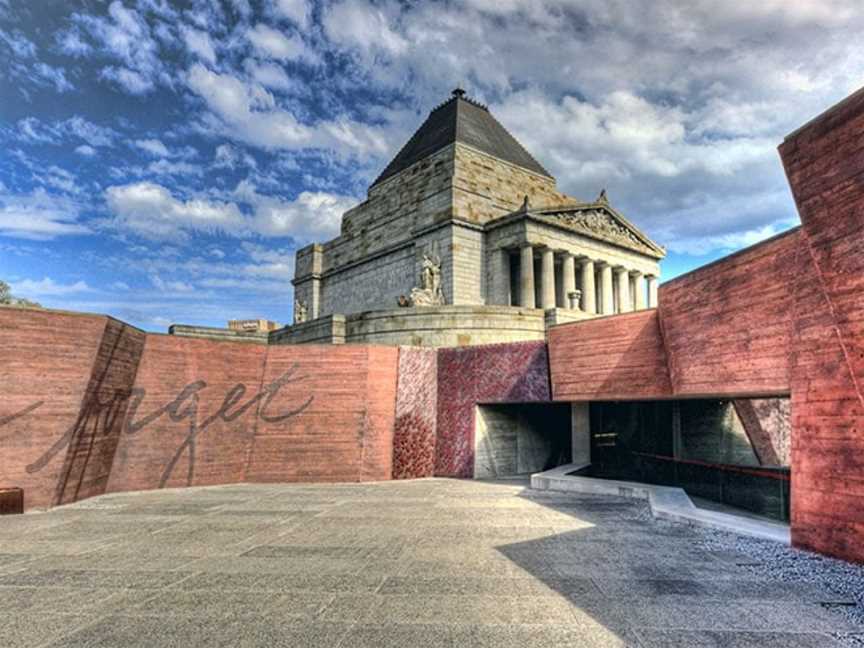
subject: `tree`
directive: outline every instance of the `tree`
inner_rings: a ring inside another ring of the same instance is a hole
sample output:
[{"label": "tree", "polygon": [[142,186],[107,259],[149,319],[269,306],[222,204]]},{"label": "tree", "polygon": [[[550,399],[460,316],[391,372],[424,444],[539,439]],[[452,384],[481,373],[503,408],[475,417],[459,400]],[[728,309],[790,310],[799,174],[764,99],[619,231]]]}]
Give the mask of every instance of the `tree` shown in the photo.
[{"label": "tree", "polygon": [[0,280],[0,305],[18,306],[25,307],[32,307],[41,308],[40,304],[24,298],[18,298],[12,295],[10,286],[4,281]]}]

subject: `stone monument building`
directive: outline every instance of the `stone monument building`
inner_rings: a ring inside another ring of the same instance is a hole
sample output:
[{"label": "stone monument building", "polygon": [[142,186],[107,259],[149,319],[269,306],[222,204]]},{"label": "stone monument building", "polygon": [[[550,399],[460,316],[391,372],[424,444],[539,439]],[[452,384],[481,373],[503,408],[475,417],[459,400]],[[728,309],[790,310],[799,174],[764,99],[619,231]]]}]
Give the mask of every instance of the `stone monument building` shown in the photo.
[{"label": "stone monument building", "polygon": [[[611,206],[604,192],[588,203],[558,192],[555,179],[494,117],[487,108],[456,89],[450,99],[437,107],[370,186],[367,199],[344,214],[338,238],[307,246],[296,253],[294,325],[274,334],[276,343],[321,342],[372,342],[439,346],[544,338],[546,325],[603,314],[655,307],[660,261],[666,252]],[[438,295],[434,298],[424,294],[423,277],[435,273]]]}]

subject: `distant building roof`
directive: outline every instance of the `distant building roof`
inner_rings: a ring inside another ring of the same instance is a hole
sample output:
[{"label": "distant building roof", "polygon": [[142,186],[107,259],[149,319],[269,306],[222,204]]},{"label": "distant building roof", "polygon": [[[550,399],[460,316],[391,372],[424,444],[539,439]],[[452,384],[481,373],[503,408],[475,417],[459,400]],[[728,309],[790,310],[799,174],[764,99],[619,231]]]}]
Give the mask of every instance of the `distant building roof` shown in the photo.
[{"label": "distant building roof", "polygon": [[486,106],[464,96],[465,92],[457,87],[450,99],[432,110],[425,121],[372,184],[374,186],[443,148],[458,141],[497,158],[546,177],[552,177],[510,133],[493,117]]}]

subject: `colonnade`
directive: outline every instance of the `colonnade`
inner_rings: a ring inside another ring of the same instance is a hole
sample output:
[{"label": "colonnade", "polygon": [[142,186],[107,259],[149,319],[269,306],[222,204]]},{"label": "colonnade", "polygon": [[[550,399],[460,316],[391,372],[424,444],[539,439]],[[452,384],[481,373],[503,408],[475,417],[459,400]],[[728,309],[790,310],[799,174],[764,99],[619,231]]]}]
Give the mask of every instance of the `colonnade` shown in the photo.
[{"label": "colonnade", "polygon": [[[557,252],[547,247],[540,248],[540,290],[537,292],[534,260],[535,246],[525,244],[520,250],[518,305],[528,308],[579,308],[588,313],[611,314],[656,307],[658,277],[599,260],[577,256],[568,252]],[[560,292],[556,287],[556,256],[560,260]],[[580,303],[570,303],[578,294]],[[577,287],[577,264],[579,268],[579,284]]]}]

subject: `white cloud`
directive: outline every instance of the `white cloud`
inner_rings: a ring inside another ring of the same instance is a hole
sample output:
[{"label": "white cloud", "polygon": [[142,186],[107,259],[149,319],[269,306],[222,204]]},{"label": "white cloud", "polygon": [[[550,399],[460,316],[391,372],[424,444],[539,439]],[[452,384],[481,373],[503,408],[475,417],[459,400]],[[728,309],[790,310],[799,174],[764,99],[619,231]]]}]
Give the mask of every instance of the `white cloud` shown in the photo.
[{"label": "white cloud", "polygon": [[62,236],[89,234],[89,229],[79,221],[79,206],[70,199],[50,194],[42,189],[38,189],[29,194],[12,194],[5,192],[0,193],[0,236],[34,240],[47,240]]},{"label": "white cloud", "polygon": [[27,141],[51,144],[56,144],[73,139],[83,140],[87,144],[93,147],[104,147],[111,146],[117,134],[113,129],[97,125],[79,116],[75,116],[68,119],[51,123],[43,122],[34,117],[27,117],[18,121],[18,127],[21,137]]},{"label": "white cloud", "polygon": [[89,54],[92,50],[91,46],[82,40],[81,34],[78,29],[74,28],[62,32],[58,32],[56,36],[56,41],[61,52],[74,57],[83,57]]},{"label": "white cloud", "polygon": [[335,42],[348,47],[380,51],[397,56],[406,52],[410,46],[405,37],[393,28],[397,21],[399,10],[395,4],[387,3],[375,5],[359,0],[346,0],[333,5],[324,15],[324,27],[329,38]]},{"label": "white cloud", "polygon": [[197,64],[190,69],[187,79],[190,88],[204,99],[210,109],[222,123],[222,129],[237,138],[266,149],[329,148],[351,154],[380,154],[388,150],[389,144],[379,128],[344,118],[319,122],[313,125],[303,124],[290,112],[277,106],[276,100],[263,86],[253,83],[247,83],[229,74],[219,74]]},{"label": "white cloud", "polygon": [[55,143],[55,134],[46,129],[42,129],[42,125],[39,120],[34,117],[27,117],[18,121],[18,128],[24,139],[34,142],[51,143]]},{"label": "white cloud", "polygon": [[150,278],[152,285],[162,292],[175,293],[189,293],[194,292],[195,289],[193,285],[187,282],[175,280],[163,280],[159,275],[151,275]]},{"label": "white cloud", "polygon": [[188,50],[205,61],[211,64],[215,64],[216,60],[216,54],[210,38],[207,33],[199,30],[184,26],[182,30],[184,41]]},{"label": "white cloud", "polygon": [[232,5],[241,18],[248,18],[249,15],[251,15],[252,10],[248,0],[230,0]]},{"label": "white cloud", "polygon": [[56,91],[62,93],[73,89],[73,85],[67,80],[64,68],[51,66],[43,62],[35,62],[32,67],[34,74],[29,77],[42,85],[53,85]]},{"label": "white cloud", "polygon": [[[342,214],[356,203],[356,198],[336,195],[324,192],[303,192],[294,200],[260,194],[250,181],[242,181],[232,194],[234,201],[220,201],[202,198],[176,199],[166,187],[150,182],[142,182],[109,187],[106,192],[107,205],[113,215],[112,226],[154,240],[187,241],[190,232],[222,233],[238,237],[262,236],[267,237],[290,237],[297,241],[305,242],[321,236],[330,236],[338,232]],[[249,208],[244,211],[241,204]]]},{"label": "white cloud", "polygon": [[694,136],[694,115],[679,107],[658,105],[625,91],[616,91],[594,103],[570,96],[554,102],[535,90],[511,94],[494,112],[547,167],[554,171],[562,188],[582,199],[591,199],[602,188],[608,188],[612,202],[662,244],[677,252],[703,254],[712,249],[730,250],[733,243],[776,231],[778,224],[794,220],[795,211],[786,191],[776,188],[783,176],[775,152],[776,141],[765,137],[740,136],[708,138]]},{"label": "white cloud", "polygon": [[159,139],[138,139],[134,141],[135,146],[156,157],[169,157],[170,154],[166,146]]},{"label": "white cloud", "polygon": [[15,282],[11,285],[12,291],[16,296],[23,297],[62,296],[94,291],[85,281],[78,281],[72,284],[65,284],[59,283],[48,277],[44,277],[41,281],[27,279]]},{"label": "white cloud", "polygon": [[34,117],[26,117],[17,122],[20,139],[29,142],[58,145],[72,141],[83,141],[81,148],[90,149],[98,147],[111,147],[117,134],[113,129],[95,124],[77,115],[68,119],[51,123],[43,122]]},{"label": "white cloud", "polygon": [[5,43],[15,56],[21,58],[35,58],[37,50],[35,44],[19,31],[9,32],[0,29],[0,42]]},{"label": "white cloud", "polygon": [[151,174],[155,175],[172,176],[202,176],[204,171],[200,166],[182,161],[173,161],[162,159],[150,163],[147,167],[147,171]]},{"label": "white cloud", "polygon": [[251,78],[255,82],[266,88],[287,92],[299,92],[305,90],[306,87],[304,83],[298,79],[292,79],[280,65],[273,63],[260,63],[252,59],[247,59],[244,63],[244,69]]},{"label": "white cloud", "polygon": [[60,128],[65,132],[75,136],[83,140],[88,144],[96,147],[107,147],[112,145],[117,133],[110,128],[97,125],[77,115],[60,123]]},{"label": "white cloud", "polygon": [[245,220],[235,204],[200,199],[178,200],[163,186],[150,182],[139,182],[126,185],[109,187],[106,191],[106,201],[114,217],[114,226],[131,231],[145,238],[153,239],[186,240],[189,231],[222,232],[233,232],[242,229]]},{"label": "white cloud", "polygon": [[306,28],[310,19],[311,10],[306,1],[307,0],[276,0],[275,5],[276,13],[291,20],[302,28]]},{"label": "white cloud", "polygon": [[258,166],[256,160],[249,153],[240,150],[236,147],[230,144],[221,144],[215,149],[214,166],[218,168],[228,168],[233,169],[240,165],[247,167],[254,170]]},{"label": "white cloud", "polygon": [[317,59],[297,35],[288,35],[263,23],[259,23],[247,32],[247,37],[257,52],[267,57],[279,60],[297,60],[303,58],[313,60]]},{"label": "white cloud", "polygon": [[244,181],[239,184],[234,193],[237,198],[253,206],[254,210],[254,231],[267,236],[290,236],[298,240],[305,241],[335,236],[339,232],[342,215],[359,201],[355,198],[322,192],[302,191],[294,201],[288,201],[272,196],[265,196],[258,193],[256,188],[250,181]]},{"label": "white cloud", "polygon": [[109,66],[102,69],[100,76],[107,80],[113,81],[119,85],[132,95],[141,95],[149,93],[155,86],[154,82],[151,79],[137,71],[128,68]]},{"label": "white cloud", "polygon": [[75,152],[86,157],[91,157],[96,155],[96,149],[88,145],[81,145],[75,148]]},{"label": "white cloud", "polygon": [[114,82],[131,94],[136,95],[145,94],[153,90],[158,81],[169,82],[159,51],[159,44],[154,38],[147,20],[136,9],[128,8],[119,0],[114,0],[108,7],[108,17],[99,17],[77,14],[75,16],[79,24],[85,28],[96,42],[100,52],[117,61],[120,65],[110,65],[103,68],[100,73],[101,78]]}]

